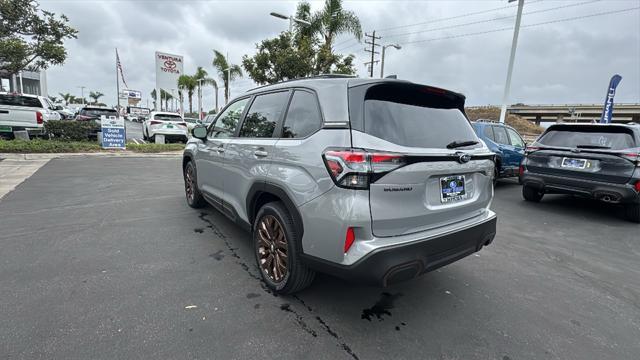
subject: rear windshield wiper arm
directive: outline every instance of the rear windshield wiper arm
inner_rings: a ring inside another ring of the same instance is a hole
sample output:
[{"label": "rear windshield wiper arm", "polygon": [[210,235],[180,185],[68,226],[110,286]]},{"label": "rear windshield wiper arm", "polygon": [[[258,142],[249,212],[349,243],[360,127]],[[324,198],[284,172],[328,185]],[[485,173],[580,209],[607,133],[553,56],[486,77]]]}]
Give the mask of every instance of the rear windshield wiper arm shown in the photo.
[{"label": "rear windshield wiper arm", "polygon": [[456,148],[469,146],[478,144],[478,141],[475,141],[471,140],[469,141],[465,141],[457,142],[459,141],[454,141],[446,145],[446,146],[448,149],[452,149]]}]

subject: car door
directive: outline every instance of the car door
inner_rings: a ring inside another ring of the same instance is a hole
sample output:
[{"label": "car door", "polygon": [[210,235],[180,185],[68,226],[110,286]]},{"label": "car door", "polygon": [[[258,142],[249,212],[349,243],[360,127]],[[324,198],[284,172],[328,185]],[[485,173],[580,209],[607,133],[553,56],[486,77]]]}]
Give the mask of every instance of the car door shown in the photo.
[{"label": "car door", "polygon": [[524,155],[525,148],[526,146],[524,141],[518,132],[510,128],[506,128],[513,151],[514,152],[512,157],[510,166],[519,167],[520,164]]},{"label": "car door", "polygon": [[499,153],[500,151],[502,153],[501,162],[501,166],[500,173],[503,175],[508,175],[513,174],[519,163],[517,160],[520,156],[515,148],[512,146],[505,126],[500,126],[494,125],[493,128],[495,142],[498,144]]},{"label": "car door", "polygon": [[272,160],[276,140],[274,133],[283,116],[283,113],[289,99],[289,90],[256,95],[248,109],[239,129],[237,137],[228,142],[225,152],[224,187],[224,203],[225,209],[231,217],[239,216],[243,221],[248,221],[246,210],[246,198],[251,187],[256,183],[264,182]]},{"label": "car door", "polygon": [[224,183],[225,179],[224,172],[224,153],[228,143],[235,135],[237,127],[243,115],[250,98],[239,99],[228,105],[226,108],[209,127],[206,141],[202,141],[198,143],[198,150],[196,158],[197,180],[201,190],[210,202],[222,209],[224,193]]}]

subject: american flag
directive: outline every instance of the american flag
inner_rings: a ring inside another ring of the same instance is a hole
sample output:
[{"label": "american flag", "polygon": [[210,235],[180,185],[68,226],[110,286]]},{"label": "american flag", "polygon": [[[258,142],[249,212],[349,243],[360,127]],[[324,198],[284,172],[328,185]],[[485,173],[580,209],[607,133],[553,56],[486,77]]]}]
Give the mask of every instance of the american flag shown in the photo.
[{"label": "american flag", "polygon": [[125,80],[121,63],[119,57],[117,49],[116,50],[116,55],[117,65],[117,69],[119,70],[122,81],[125,86],[126,90],[127,89],[129,88]]}]

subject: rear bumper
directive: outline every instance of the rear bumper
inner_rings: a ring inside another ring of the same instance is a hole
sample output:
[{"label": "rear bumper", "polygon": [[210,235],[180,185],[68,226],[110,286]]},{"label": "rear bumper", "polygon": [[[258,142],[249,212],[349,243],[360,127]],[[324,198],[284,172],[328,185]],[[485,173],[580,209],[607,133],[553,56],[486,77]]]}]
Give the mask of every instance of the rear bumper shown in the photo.
[{"label": "rear bumper", "polygon": [[[537,189],[541,192],[551,194],[568,194],[577,195],[613,203],[640,203],[640,194],[635,191],[632,184],[622,184],[608,183],[563,177],[543,174],[532,173],[526,170],[521,178],[523,184]],[[631,182],[640,181],[640,179],[636,179]]]},{"label": "rear bumper", "polygon": [[450,232],[443,235],[413,242],[375,249],[370,253],[351,265],[342,265],[307,255],[303,255],[306,264],[316,270],[361,284],[385,286],[413,278],[456,261],[478,251],[484,246],[489,245],[495,237],[497,217],[494,215],[483,222],[457,231]]}]

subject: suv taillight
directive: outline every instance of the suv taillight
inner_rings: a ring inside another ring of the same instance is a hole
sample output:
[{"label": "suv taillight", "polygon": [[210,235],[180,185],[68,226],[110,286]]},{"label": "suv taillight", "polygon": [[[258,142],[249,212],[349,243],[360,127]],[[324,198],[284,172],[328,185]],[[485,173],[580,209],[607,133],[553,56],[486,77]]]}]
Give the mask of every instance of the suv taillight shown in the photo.
[{"label": "suv taillight", "polygon": [[158,125],[163,123],[164,122],[158,121],[150,121],[150,125]]},{"label": "suv taillight", "polygon": [[360,149],[350,149],[334,149],[328,150],[323,153],[323,158],[328,171],[336,185],[346,188],[357,189],[368,189],[373,174],[381,175],[405,165],[406,160],[403,155],[391,153],[371,151],[367,151]]},{"label": "suv taillight", "polygon": [[37,111],[36,114],[36,118],[37,124],[43,124],[43,116],[41,112]]},{"label": "suv taillight", "polygon": [[539,147],[533,146],[527,146],[525,149],[525,155],[527,155],[531,153],[540,149]]},{"label": "suv taillight", "polygon": [[640,167],[640,153],[628,153],[620,155],[624,158],[634,163],[635,165]]}]

